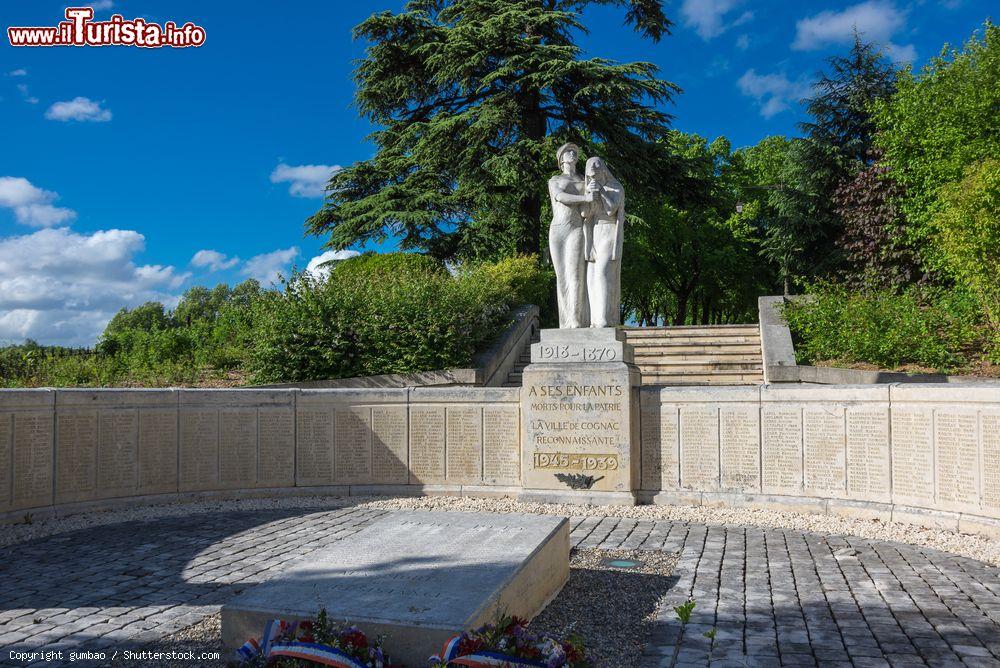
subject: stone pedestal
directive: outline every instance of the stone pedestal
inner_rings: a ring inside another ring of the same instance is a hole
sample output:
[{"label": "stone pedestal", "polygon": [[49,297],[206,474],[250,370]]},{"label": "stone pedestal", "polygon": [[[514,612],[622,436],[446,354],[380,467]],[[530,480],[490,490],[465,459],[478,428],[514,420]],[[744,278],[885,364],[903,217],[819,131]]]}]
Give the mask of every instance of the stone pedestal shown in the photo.
[{"label": "stone pedestal", "polygon": [[531,364],[524,369],[521,396],[523,428],[523,490],[520,499],[531,501],[601,504],[634,504],[639,480],[638,399],[640,373],[633,363],[633,352],[620,331],[614,328],[542,329],[540,342],[531,346]]}]

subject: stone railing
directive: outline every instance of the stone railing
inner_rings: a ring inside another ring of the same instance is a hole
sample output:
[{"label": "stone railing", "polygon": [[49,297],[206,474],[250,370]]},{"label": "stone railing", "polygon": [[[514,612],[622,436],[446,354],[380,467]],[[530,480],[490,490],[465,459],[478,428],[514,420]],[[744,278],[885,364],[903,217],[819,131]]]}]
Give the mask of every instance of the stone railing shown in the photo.
[{"label": "stone railing", "polygon": [[952,386],[907,384],[863,386],[645,387],[641,389],[641,500],[662,504],[738,505],[877,518],[1000,536],[1000,386]]},{"label": "stone railing", "polygon": [[[291,390],[0,390],[0,521],[19,521],[26,513],[41,516],[109,506],[230,496],[302,494],[448,494],[521,496],[527,462],[520,388],[455,387],[451,388]],[[664,504],[734,505],[882,518],[1000,537],[1000,386],[907,384],[863,386],[641,387],[634,418],[632,487],[641,502]]]}]

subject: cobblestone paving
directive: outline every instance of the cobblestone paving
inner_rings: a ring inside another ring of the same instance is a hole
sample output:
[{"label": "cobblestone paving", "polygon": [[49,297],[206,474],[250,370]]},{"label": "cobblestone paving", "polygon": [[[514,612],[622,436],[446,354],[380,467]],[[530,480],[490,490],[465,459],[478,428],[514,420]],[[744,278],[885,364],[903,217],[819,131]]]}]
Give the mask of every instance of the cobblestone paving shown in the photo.
[{"label": "cobblestone paving", "polygon": [[[973,560],[908,545],[775,529],[691,525],[675,522],[590,517],[573,519],[572,542],[578,547],[662,550],[681,553],[673,587],[659,612],[641,668],[701,666],[932,666],[1000,666],[1000,570]],[[140,649],[219,610],[222,603],[249,586],[280,573],[287,563],[354,532],[385,511],[356,508],[321,512],[290,510],[207,514],[106,526],[41,539],[0,550],[0,665],[27,665],[9,659],[12,650]],[[691,598],[697,602],[690,621],[683,630],[671,608]],[[715,628],[714,642],[702,634]]]}]

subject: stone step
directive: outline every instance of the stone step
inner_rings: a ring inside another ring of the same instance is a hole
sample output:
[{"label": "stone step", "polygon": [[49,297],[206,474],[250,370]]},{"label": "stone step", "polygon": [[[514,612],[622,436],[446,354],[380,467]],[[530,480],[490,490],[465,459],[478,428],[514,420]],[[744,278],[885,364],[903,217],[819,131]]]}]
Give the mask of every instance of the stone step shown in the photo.
[{"label": "stone step", "polygon": [[691,372],[692,373],[679,372],[675,373],[653,374],[642,373],[642,385],[693,385],[716,384],[757,384],[762,383],[762,373],[724,373],[710,374]]},{"label": "stone step", "polygon": [[763,366],[759,363],[731,363],[727,362],[697,363],[685,363],[657,363],[637,364],[643,373],[661,373],[665,374],[685,371],[708,373],[727,372],[761,371]]},{"label": "stone step", "polygon": [[665,363],[712,363],[719,362],[742,363],[761,363],[762,359],[759,349],[755,353],[745,352],[732,352],[728,351],[723,352],[707,351],[700,351],[680,353],[635,353],[636,364],[657,364],[661,359]]},{"label": "stone step", "polygon": [[622,328],[628,340],[650,338],[698,337],[703,338],[738,336],[759,335],[759,326],[754,324],[746,325],[731,325],[688,327]]},{"label": "stone step", "polygon": [[636,349],[645,347],[679,345],[701,345],[717,347],[732,345],[760,345],[759,335],[732,335],[734,336],[721,337],[683,336],[661,337],[627,338],[627,342]]}]

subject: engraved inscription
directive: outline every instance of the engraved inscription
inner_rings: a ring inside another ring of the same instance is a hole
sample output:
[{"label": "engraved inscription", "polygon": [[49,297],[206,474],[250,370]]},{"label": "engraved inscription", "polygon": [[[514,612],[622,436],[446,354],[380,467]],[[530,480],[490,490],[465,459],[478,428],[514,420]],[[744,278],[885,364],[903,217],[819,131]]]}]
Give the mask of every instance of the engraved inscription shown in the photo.
[{"label": "engraved inscription", "polygon": [[257,460],[257,421],[256,410],[252,408],[243,409],[225,409],[220,412],[219,457],[219,472],[221,485],[230,488],[251,487],[256,483]]},{"label": "engraved inscription", "polygon": [[718,408],[709,408],[681,406],[680,414],[681,487],[686,489],[717,490],[719,486],[719,445]]},{"label": "engraved inscription", "polygon": [[970,412],[955,412],[938,409],[935,413],[935,441],[937,448],[937,479],[938,503],[967,506],[978,506],[978,485],[977,414]]},{"label": "engraved inscription", "polygon": [[982,412],[980,417],[982,450],[983,500],[984,507],[996,510],[1000,509],[1000,413]]},{"label": "engraved inscription", "polygon": [[101,495],[118,495],[134,493],[138,485],[137,473],[138,419],[137,409],[110,409],[101,411],[100,420],[100,444],[98,454],[98,487]]},{"label": "engraved inscription", "polygon": [[333,418],[331,409],[299,407],[296,413],[297,451],[297,463],[296,482],[300,485],[316,485],[331,484],[333,480],[334,447],[333,442]]},{"label": "engraved inscription", "polygon": [[335,482],[339,484],[362,484],[371,482],[372,437],[371,432],[371,409],[366,407],[336,408],[336,431],[335,435],[336,455]]},{"label": "engraved inscription", "polygon": [[643,409],[641,416],[641,448],[642,488],[648,490],[677,489],[679,483],[678,430],[678,408],[674,405],[665,404]]},{"label": "engraved inscription", "polygon": [[893,407],[891,411],[892,471],[893,500],[902,503],[913,503],[917,505],[933,503],[934,496],[933,447],[931,409],[908,409]]},{"label": "engraved inscription", "polygon": [[484,480],[486,484],[501,485],[520,485],[520,461],[521,455],[519,445],[519,410],[517,406],[487,406],[483,408],[484,472]]},{"label": "engraved inscription", "polygon": [[372,409],[372,433],[373,437],[372,454],[372,479],[375,484],[404,484],[408,481],[407,410],[405,406],[379,406]]},{"label": "engraved inscription", "polygon": [[48,505],[52,503],[53,497],[53,422],[51,413],[16,413],[14,418],[13,467],[13,504],[15,508]]},{"label": "engraved inscription", "polygon": [[872,501],[887,501],[890,496],[889,425],[889,412],[887,408],[873,409],[849,408],[847,412],[847,433],[848,491],[852,497]]},{"label": "engraved inscription", "polygon": [[618,470],[619,466],[618,456],[614,454],[592,454],[545,452],[534,452],[534,467],[541,469],[552,469],[590,471],[613,471]]},{"label": "engraved inscription", "polygon": [[0,413],[0,511],[7,510],[11,502],[11,481],[12,447],[13,413]]},{"label": "engraved inscription", "polygon": [[206,490],[218,487],[218,411],[212,410],[182,409],[180,413],[180,490]]},{"label": "engraved inscription", "polygon": [[766,406],[762,408],[761,419],[762,445],[762,488],[765,493],[797,494],[802,492],[802,430],[801,409],[795,408]]},{"label": "engraved inscription", "polygon": [[843,495],[846,491],[846,440],[844,408],[825,407],[816,409],[807,407],[803,412],[803,432],[805,488],[819,492],[822,495]]},{"label": "engraved inscription", "polygon": [[454,483],[471,484],[480,482],[482,477],[482,409],[475,406],[447,407],[447,480]]},{"label": "engraved inscription", "polygon": [[410,411],[410,449],[411,461],[410,466],[411,482],[423,484],[444,482],[445,473],[445,408],[441,406],[411,406]]},{"label": "engraved inscription", "polygon": [[294,411],[290,408],[260,407],[258,411],[258,437],[259,441],[258,484],[264,487],[290,486],[294,484]]},{"label": "engraved inscription", "polygon": [[98,419],[97,410],[81,412],[60,412],[57,416],[56,473],[56,502],[79,501],[94,498],[96,489]]},{"label": "engraved inscription", "polygon": [[156,409],[139,409],[139,488],[141,493],[148,494],[171,492],[176,492],[178,487],[177,459],[178,455],[177,445],[178,437],[177,424],[178,416],[176,410]]},{"label": "engraved inscription", "polygon": [[601,362],[615,361],[618,357],[618,351],[613,347],[565,345],[554,345],[538,344],[538,361]]},{"label": "engraved inscription", "polygon": [[759,491],[761,483],[760,478],[760,450],[759,409],[755,406],[722,406],[720,410],[720,443],[722,486],[726,489],[744,491]]}]

